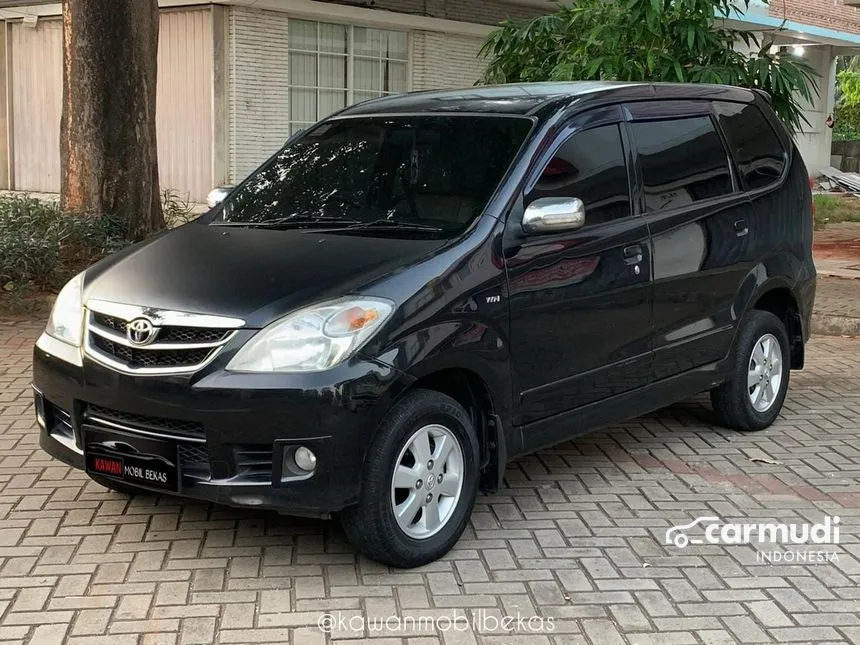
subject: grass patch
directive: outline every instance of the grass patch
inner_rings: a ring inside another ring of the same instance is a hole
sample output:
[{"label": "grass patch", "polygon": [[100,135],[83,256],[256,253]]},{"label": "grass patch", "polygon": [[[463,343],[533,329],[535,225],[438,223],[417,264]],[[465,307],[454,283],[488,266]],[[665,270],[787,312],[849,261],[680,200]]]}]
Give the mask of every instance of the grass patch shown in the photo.
[{"label": "grass patch", "polygon": [[840,195],[821,194],[813,196],[815,207],[815,230],[822,230],[829,224],[848,222],[860,222],[860,198],[850,194]]}]

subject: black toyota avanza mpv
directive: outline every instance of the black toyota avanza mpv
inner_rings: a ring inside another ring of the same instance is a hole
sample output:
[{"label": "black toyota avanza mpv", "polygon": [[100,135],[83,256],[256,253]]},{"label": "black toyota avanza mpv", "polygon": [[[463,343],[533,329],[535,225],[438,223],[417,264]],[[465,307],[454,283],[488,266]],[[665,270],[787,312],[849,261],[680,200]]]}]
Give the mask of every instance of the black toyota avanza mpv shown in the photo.
[{"label": "black toyota avanza mpv", "polygon": [[802,368],[814,295],[811,197],[805,165],[763,94],[726,86],[585,83],[503,86],[389,96],[348,108],[297,135],[205,216],[105,259],[70,281],[62,290],[34,353],[35,404],[43,449],[109,488],[126,493],[149,491],[314,517],[338,513],[352,542],[367,555],[396,567],[424,564],[448,552],[465,528],[478,491],[500,488],[506,461],[709,389],[718,420],[737,430],[765,429],[780,413],[791,370]]}]

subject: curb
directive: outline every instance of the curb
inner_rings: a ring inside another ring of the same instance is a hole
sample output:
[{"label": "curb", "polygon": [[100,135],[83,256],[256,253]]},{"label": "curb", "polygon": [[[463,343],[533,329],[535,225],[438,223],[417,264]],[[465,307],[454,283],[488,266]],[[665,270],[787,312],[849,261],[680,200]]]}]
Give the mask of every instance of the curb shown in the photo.
[{"label": "curb", "polygon": [[811,323],[811,330],[813,335],[840,336],[860,336],[860,318],[820,313],[813,313]]},{"label": "curb", "polygon": [[842,270],[828,270],[816,269],[817,277],[833,278],[845,280],[855,280],[860,279],[860,272],[853,271],[852,273],[848,273],[848,271]]}]

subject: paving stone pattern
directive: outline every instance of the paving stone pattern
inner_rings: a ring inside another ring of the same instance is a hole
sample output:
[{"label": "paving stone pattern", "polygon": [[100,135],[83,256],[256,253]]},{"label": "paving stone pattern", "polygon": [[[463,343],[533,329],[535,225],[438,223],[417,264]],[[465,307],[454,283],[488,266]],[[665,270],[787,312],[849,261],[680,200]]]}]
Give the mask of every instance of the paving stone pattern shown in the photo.
[{"label": "paving stone pattern", "polygon": [[[292,518],[146,495],[131,499],[103,488],[44,454],[38,447],[30,393],[30,349],[41,325],[0,322],[0,643],[75,644],[316,643],[337,642],[484,644],[555,643],[591,644],[860,643],[860,340],[821,337],[809,345],[806,371],[795,373],[782,418],[769,431],[744,435],[716,427],[705,396],[529,456],[509,466],[505,490],[480,498],[465,535],[448,558],[415,571],[391,570],[356,555],[336,523]],[[836,563],[772,564],[756,558],[760,545],[691,545],[683,549],[663,544],[666,529],[699,516],[716,516],[727,522],[820,522],[826,515],[839,515],[841,532]],[[493,627],[504,616],[538,619],[508,631]],[[322,633],[317,624],[325,612],[333,616],[332,634]],[[393,617],[402,622],[374,623],[367,619]]]}]

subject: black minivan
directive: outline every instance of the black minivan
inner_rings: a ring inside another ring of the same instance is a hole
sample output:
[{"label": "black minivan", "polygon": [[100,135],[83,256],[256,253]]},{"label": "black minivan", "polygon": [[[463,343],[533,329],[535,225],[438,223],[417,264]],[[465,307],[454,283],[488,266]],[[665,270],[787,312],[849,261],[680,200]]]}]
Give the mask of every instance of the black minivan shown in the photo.
[{"label": "black minivan", "polygon": [[812,205],[806,168],[763,93],[723,86],[584,82],[512,85],[390,96],[352,106],[300,133],[200,219],[110,256],[71,280],[61,291],[34,354],[35,406],[44,450],[109,488],[126,493],[153,491],[226,504],[323,517],[338,513],[350,540],[366,555],[394,566],[418,566],[446,554],[464,530],[478,491],[502,487],[506,461],[709,389],[719,422],[742,431],[769,427],[781,410],[791,369],[802,369],[815,290]]}]

